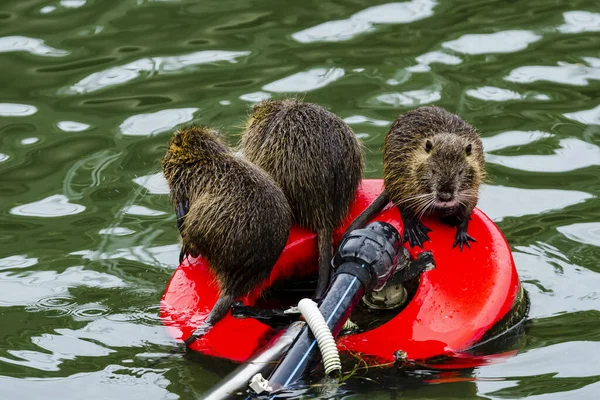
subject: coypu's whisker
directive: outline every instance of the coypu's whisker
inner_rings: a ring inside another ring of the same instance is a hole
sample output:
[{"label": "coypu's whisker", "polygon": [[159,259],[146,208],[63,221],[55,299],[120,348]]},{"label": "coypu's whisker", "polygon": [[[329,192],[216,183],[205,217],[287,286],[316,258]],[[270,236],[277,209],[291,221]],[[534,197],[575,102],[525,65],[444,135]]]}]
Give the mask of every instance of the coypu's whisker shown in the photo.
[{"label": "coypu's whisker", "polygon": [[[410,227],[404,234],[411,246],[421,246],[428,237],[422,226],[415,223],[427,213],[456,217],[465,222],[458,224],[455,243],[460,245],[461,250],[469,246],[462,246],[470,240],[467,231],[469,218],[478,201],[477,193],[485,173],[483,146],[478,132],[470,125],[459,117],[439,107],[423,106],[412,110],[396,118],[386,134],[383,153],[383,173],[385,190],[374,203],[376,207],[369,207],[355,219],[362,222],[370,220],[390,201],[399,209],[405,226]],[[459,188],[465,192],[458,195],[461,206],[450,209],[435,207],[435,203],[426,192],[438,189],[442,187]]]}]

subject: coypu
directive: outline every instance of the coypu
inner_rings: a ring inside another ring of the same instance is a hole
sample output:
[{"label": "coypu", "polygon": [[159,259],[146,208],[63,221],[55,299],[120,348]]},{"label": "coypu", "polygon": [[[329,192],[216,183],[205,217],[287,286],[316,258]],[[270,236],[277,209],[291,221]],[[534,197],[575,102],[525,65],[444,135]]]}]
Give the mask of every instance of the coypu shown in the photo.
[{"label": "coypu", "polygon": [[212,129],[199,126],[191,126],[177,131],[170,141],[168,149],[161,163],[165,176],[170,188],[171,200],[176,210],[183,245],[180,259],[185,253],[195,257],[200,254],[207,260],[220,286],[221,295],[205,321],[185,342],[189,344],[202,335],[226,314],[235,299],[250,292],[269,276],[273,267],[286,243],[291,225],[291,213],[284,194],[270,176],[255,166],[235,156]]},{"label": "coypu", "polygon": [[430,240],[427,234],[431,230],[419,222],[423,215],[438,216],[442,222],[458,227],[453,247],[459,246],[461,252],[464,244],[470,248],[470,241],[477,241],[467,233],[470,216],[477,203],[479,187],[484,177],[484,160],[483,145],[478,133],[474,128],[459,117],[439,107],[425,106],[410,111],[395,120],[386,135],[383,154],[383,170],[385,189],[375,201],[352,222],[347,231],[359,228],[364,225],[388,204],[390,200],[400,211],[404,227],[403,239],[413,246],[423,247],[424,242]]},{"label": "coypu", "polygon": [[319,105],[308,103],[295,99],[262,101],[254,106],[241,139],[241,151],[245,158],[269,173],[280,186],[285,194],[291,209],[294,223],[316,232],[318,236],[319,274],[315,298],[320,299],[328,287],[332,250],[332,234],[335,227],[342,223],[356,194],[363,170],[362,149],[351,128],[340,118]]}]

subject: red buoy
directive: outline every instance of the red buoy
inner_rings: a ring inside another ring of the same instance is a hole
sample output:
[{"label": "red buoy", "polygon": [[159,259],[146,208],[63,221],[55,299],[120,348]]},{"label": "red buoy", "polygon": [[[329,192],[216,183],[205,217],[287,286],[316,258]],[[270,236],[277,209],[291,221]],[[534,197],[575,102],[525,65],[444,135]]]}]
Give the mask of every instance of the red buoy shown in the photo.
[{"label": "red buoy", "polygon": [[[507,318],[523,298],[519,279],[508,244],[497,226],[481,210],[475,209],[469,224],[469,234],[478,241],[462,251],[452,247],[455,237],[456,229],[432,219],[423,221],[433,231],[429,233],[431,241],[425,243],[425,251],[432,250],[437,268],[422,273],[417,291],[411,301],[394,318],[380,326],[365,332],[337,337],[339,350],[362,354],[363,358],[386,362],[394,361],[398,351],[404,352],[405,360],[424,363],[442,356],[453,358],[455,365],[472,366],[478,363],[472,356],[468,362],[460,362],[466,350],[482,340],[489,331]],[[205,259],[189,257],[177,268],[168,285],[162,299],[161,317],[170,335],[179,341],[186,338],[205,320],[218,297],[218,287]],[[237,319],[228,314],[205,335],[191,345],[191,349],[207,355],[243,362],[260,350],[262,346],[278,332],[255,319]],[[317,243],[315,233],[293,226],[285,247],[268,280],[243,300],[246,305],[253,305],[264,289],[278,281],[317,275]],[[383,180],[363,180],[346,222],[334,232],[334,246],[338,243],[348,224],[367,207],[383,190]],[[401,234],[403,230],[400,215],[396,207],[389,206],[374,219],[392,224]],[[423,250],[413,247],[412,256]]]}]

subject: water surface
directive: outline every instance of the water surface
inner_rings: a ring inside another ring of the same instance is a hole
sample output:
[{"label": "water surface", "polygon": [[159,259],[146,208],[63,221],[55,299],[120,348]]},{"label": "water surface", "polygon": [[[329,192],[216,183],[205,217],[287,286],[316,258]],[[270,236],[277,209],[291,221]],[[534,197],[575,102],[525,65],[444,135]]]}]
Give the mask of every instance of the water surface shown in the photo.
[{"label": "water surface", "polygon": [[595,356],[600,350],[600,248],[600,179],[600,7],[596,1],[452,1],[416,0],[395,3],[356,1],[331,2],[127,0],[4,0],[0,9],[0,253],[0,399],[191,399],[207,391],[233,367],[220,361],[199,362],[171,354],[173,344],[158,320],[159,299],[176,265],[178,248],[175,220],[158,167],[172,129],[191,120],[223,129],[230,143],[236,143],[248,108],[259,99],[295,95],[321,104],[346,119],[367,147],[367,177],[381,177],[381,149],[386,129],[399,113],[422,104],[436,104],[458,113],[482,132],[490,180],[483,189],[480,207],[497,222],[509,241],[521,276],[532,300],[529,328],[517,356],[499,364],[449,374],[397,373],[347,383],[345,397],[468,399],[595,399],[600,388],[600,366]]}]

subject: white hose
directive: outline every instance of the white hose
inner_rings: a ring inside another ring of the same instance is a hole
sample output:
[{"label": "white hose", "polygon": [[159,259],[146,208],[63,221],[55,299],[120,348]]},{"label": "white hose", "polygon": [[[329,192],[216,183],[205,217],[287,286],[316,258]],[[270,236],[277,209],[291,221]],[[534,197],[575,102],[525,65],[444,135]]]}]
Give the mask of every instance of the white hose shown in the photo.
[{"label": "white hose", "polygon": [[317,341],[322,356],[324,368],[327,375],[333,371],[341,371],[341,364],[337,346],[325,320],[316,303],[310,299],[304,298],[298,304],[298,309],[305,319]]}]

